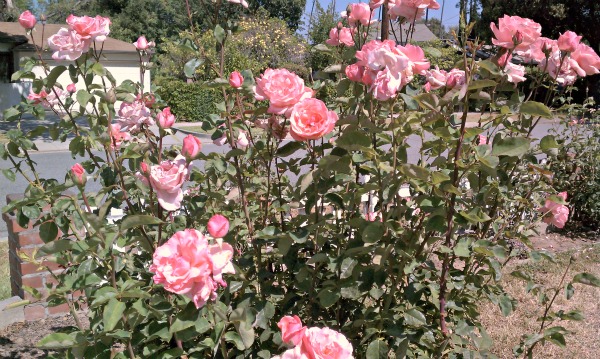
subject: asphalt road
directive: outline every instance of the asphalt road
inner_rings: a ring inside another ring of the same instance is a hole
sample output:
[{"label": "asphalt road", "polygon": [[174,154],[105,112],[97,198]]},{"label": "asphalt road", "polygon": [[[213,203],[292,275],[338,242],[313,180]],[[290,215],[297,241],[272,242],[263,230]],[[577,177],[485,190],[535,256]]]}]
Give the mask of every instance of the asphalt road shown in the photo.
[{"label": "asphalt road", "polygon": [[[62,151],[59,147],[51,147],[55,144],[49,144],[47,139],[44,139],[46,146],[37,146],[44,149],[44,152],[32,154],[32,159],[37,162],[41,177],[46,178],[54,178],[60,181],[64,180],[66,174],[69,170],[71,166],[78,161],[72,158],[70,152],[64,150],[64,143]],[[0,174],[0,204],[3,208],[6,204],[6,195],[13,193],[23,193],[28,183],[18,176],[16,182],[11,182]],[[416,163],[418,159],[418,151],[421,140],[417,136],[412,136],[407,140],[411,147],[409,150],[408,157],[409,162]],[[549,122],[539,124],[534,131],[533,137],[538,139],[549,133],[550,129],[556,126],[556,124]],[[227,146],[218,147],[214,145],[208,140],[203,140],[203,152],[207,153],[216,151],[221,152],[228,150]],[[7,235],[5,221],[0,221],[0,238],[5,238]],[[91,191],[95,191],[99,190],[99,184],[88,180],[87,189]],[[10,163],[5,161],[0,161],[0,168],[2,169],[11,167]],[[183,137],[180,133],[177,138],[170,142],[176,143]],[[196,162],[196,166],[202,166],[202,163]]]}]

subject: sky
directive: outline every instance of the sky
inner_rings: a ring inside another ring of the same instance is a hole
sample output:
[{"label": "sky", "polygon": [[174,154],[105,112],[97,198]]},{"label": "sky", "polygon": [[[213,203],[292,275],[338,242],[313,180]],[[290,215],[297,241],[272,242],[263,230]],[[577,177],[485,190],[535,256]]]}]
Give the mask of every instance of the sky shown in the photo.
[{"label": "sky", "polygon": [[[445,0],[443,20],[443,24],[447,27],[458,25],[459,19],[459,11],[457,7],[458,0]],[[368,3],[368,0],[336,0],[336,8],[337,14],[345,10],[347,6],[351,3],[363,2]],[[441,8],[438,10],[429,10],[429,18],[441,18]],[[305,13],[307,18],[309,16],[313,2],[312,0],[307,0]],[[323,8],[326,8],[333,0],[314,0],[320,3]],[[441,7],[444,0],[437,0]]]}]

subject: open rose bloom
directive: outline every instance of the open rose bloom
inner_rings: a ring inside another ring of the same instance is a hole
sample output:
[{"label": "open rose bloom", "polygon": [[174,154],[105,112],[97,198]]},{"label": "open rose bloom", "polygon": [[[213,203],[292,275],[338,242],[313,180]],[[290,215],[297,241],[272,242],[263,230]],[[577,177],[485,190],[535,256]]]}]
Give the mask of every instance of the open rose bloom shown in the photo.
[{"label": "open rose bloom", "polygon": [[204,306],[207,301],[216,299],[218,286],[225,287],[226,283],[223,279],[223,274],[235,273],[232,263],[233,249],[228,243],[220,243],[209,244],[208,239],[198,231],[193,229],[187,229],[175,233],[164,245],[157,248],[153,257],[153,262],[149,270],[154,273],[153,279],[156,284],[162,284],[166,290],[173,293],[185,295],[191,299],[197,308]]},{"label": "open rose bloom", "polygon": [[286,359],[353,359],[353,348],[351,344],[344,335],[327,327],[323,328],[313,327],[307,328],[303,326],[298,316],[284,316],[277,325],[282,331],[282,339],[285,343],[289,343],[295,347],[288,350],[281,355],[273,358]]},{"label": "open rose bloom", "polygon": [[[558,228],[563,228],[568,220],[570,211],[566,205],[560,204],[555,202],[548,198],[545,202],[544,206],[538,209],[543,215],[543,221],[546,223],[551,224]],[[567,197],[567,192],[562,192],[557,195],[566,201]]]}]

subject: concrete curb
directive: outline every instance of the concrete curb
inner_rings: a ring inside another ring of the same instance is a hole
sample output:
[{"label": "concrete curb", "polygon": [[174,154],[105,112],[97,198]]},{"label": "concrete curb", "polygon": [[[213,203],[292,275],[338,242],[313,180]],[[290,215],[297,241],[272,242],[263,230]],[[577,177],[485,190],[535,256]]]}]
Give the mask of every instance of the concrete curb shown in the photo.
[{"label": "concrete curb", "polygon": [[14,323],[25,322],[24,310],[23,306],[19,305],[11,308],[6,308],[9,306],[16,303],[24,301],[20,297],[16,296],[0,301],[0,330],[3,330]]}]

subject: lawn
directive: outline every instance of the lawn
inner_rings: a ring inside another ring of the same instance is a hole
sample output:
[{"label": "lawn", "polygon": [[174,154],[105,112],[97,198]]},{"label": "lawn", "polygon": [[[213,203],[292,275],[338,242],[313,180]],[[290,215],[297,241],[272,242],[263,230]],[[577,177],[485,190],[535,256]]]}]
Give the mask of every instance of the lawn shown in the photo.
[{"label": "lawn", "polygon": [[0,243],[0,301],[9,297],[11,293],[10,280],[9,266],[8,247],[8,243],[9,242],[5,241]]},{"label": "lawn", "polygon": [[[558,253],[556,257],[556,264],[546,260],[537,263],[527,260],[512,264],[505,268],[505,275],[502,280],[503,287],[520,303],[514,312],[507,317],[503,317],[498,307],[491,304],[484,304],[482,310],[482,319],[494,342],[493,352],[501,358],[514,358],[512,351],[513,347],[518,344],[523,333],[533,333],[539,330],[540,324],[537,320],[543,313],[543,308],[540,304],[537,297],[525,292],[525,282],[508,274],[514,270],[519,270],[534,278],[535,282],[546,287],[558,285],[571,256],[575,253],[575,260],[566,278],[568,279],[581,272],[589,272],[600,278],[600,245],[588,245],[575,250]],[[552,309],[555,311],[562,310],[566,312],[576,309],[581,310],[585,318],[581,321],[557,321],[550,326],[562,326],[574,333],[566,337],[567,347],[563,349],[553,344],[539,345],[535,349],[534,358],[563,358],[596,359],[600,350],[600,288],[575,283],[575,294],[571,299],[566,301],[564,283]]]}]

